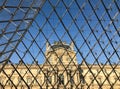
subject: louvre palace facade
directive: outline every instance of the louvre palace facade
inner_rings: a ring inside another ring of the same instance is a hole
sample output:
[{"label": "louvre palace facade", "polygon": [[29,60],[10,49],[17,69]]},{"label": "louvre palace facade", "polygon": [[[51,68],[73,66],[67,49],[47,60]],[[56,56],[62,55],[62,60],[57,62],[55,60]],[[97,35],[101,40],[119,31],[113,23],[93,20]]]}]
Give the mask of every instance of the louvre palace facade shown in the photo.
[{"label": "louvre palace facade", "polygon": [[[44,64],[38,64],[38,62],[36,60],[33,64],[29,64],[25,65],[21,60],[19,63],[20,64],[7,64],[4,68],[4,69],[0,74],[0,89],[120,89],[120,66],[113,65],[111,66],[108,64],[104,65],[100,64],[88,64],[84,61],[83,60],[81,64],[78,64],[76,56],[76,52],[74,50],[74,43],[68,44],[64,42],[56,42],[51,45],[48,44],[50,43],[46,43],[46,50],[45,54],[46,60]],[[3,66],[1,65],[0,65],[1,68]]]}]

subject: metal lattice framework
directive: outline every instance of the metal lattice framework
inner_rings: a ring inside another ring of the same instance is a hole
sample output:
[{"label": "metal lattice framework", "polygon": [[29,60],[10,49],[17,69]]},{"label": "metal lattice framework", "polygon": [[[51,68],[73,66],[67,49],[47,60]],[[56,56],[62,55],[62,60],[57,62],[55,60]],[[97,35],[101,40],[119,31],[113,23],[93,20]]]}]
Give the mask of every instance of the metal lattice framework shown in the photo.
[{"label": "metal lattice framework", "polygon": [[[49,77],[52,73],[51,71],[58,75],[59,73],[59,69],[55,69],[60,65],[64,68],[61,74],[67,73],[68,76],[70,76],[70,80],[65,83],[61,89],[68,87],[68,83],[71,82],[70,88],[74,87],[77,89],[79,89],[79,86],[83,87],[80,81],[77,85],[71,78],[78,72],[80,76],[80,80],[84,83],[85,82],[86,89],[90,89],[94,81],[96,81],[97,86],[101,89],[104,85],[107,80],[110,89],[113,89],[115,84],[120,81],[120,72],[115,70],[120,66],[120,0],[1,0],[0,3],[0,74],[3,74],[3,76],[7,77],[7,81],[3,84],[1,82],[2,80],[0,76],[0,87],[5,88],[10,80],[13,87],[17,89],[21,83],[15,84],[12,78],[16,72],[19,77],[24,83],[27,88],[33,87],[33,81],[36,81],[38,86],[42,89],[43,87],[48,88],[50,85],[53,89],[57,87],[59,89],[64,79],[65,78],[61,75],[56,79],[58,79],[55,84],[52,84]],[[61,60],[55,49],[53,43],[57,43],[58,41],[60,47],[65,46],[66,48],[62,55],[67,54],[71,60],[66,66]],[[58,62],[53,66],[49,60],[50,56],[46,58],[46,47],[47,43],[51,48],[51,49],[56,56],[57,54],[57,58],[61,64]],[[31,70],[35,64],[38,70],[42,72],[45,78],[48,83],[41,84],[37,78],[39,74],[35,75]],[[67,44],[66,47],[64,41],[69,44],[73,44],[74,46],[75,55],[71,56],[68,51]],[[28,82],[24,79],[27,74],[27,71],[32,78],[30,86],[29,86]],[[84,78],[90,74],[93,80],[89,84]],[[22,75],[19,71],[19,66],[24,66],[26,72]],[[100,84],[97,78],[101,73],[105,78]],[[81,75],[84,70],[81,70],[83,62],[84,62],[88,71]],[[8,65],[12,69],[12,73],[9,74],[5,71]],[[111,81],[109,78],[112,74],[114,72],[115,81],[111,83]],[[96,75],[92,70],[95,66],[96,64],[98,69]],[[69,65],[73,65],[77,70],[70,70]],[[109,65],[110,70],[109,74],[104,70]],[[49,66],[49,69],[43,70],[45,66]],[[74,58],[76,58],[77,64],[74,62]],[[120,87],[120,83],[118,83],[119,88]]]}]

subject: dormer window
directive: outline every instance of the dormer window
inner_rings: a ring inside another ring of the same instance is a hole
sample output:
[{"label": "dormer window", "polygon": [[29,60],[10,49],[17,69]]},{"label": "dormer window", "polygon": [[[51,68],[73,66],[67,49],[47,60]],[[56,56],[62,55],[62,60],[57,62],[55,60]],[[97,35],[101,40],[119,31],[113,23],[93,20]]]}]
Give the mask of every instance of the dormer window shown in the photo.
[{"label": "dormer window", "polygon": [[65,60],[69,62],[69,61],[72,59],[68,58]]},{"label": "dormer window", "polygon": [[32,79],[29,75],[29,77],[27,77],[27,84],[30,85],[32,81]]},{"label": "dormer window", "polygon": [[20,74],[24,74],[24,69],[21,69],[20,72]]},{"label": "dormer window", "polygon": [[0,76],[0,84],[3,84],[5,79],[5,77],[4,76]]},{"label": "dormer window", "polygon": [[54,60],[51,58],[49,58],[49,61],[52,62]]}]

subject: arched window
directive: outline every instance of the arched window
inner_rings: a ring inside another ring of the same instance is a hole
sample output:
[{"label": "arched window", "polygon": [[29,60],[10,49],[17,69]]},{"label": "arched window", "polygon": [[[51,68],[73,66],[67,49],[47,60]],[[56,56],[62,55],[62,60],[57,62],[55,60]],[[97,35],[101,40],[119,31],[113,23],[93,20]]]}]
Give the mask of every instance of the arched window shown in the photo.
[{"label": "arched window", "polygon": [[63,84],[64,86],[64,76],[65,75],[61,74],[59,76],[59,84],[62,85]]}]

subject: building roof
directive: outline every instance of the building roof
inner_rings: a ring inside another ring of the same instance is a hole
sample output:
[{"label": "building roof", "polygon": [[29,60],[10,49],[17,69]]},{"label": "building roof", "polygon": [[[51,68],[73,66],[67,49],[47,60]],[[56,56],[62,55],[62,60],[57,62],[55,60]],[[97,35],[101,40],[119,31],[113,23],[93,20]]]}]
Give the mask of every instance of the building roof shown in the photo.
[{"label": "building roof", "polygon": [[67,44],[64,42],[55,42],[51,47],[52,49],[63,48],[67,49],[71,49],[71,47]]}]

